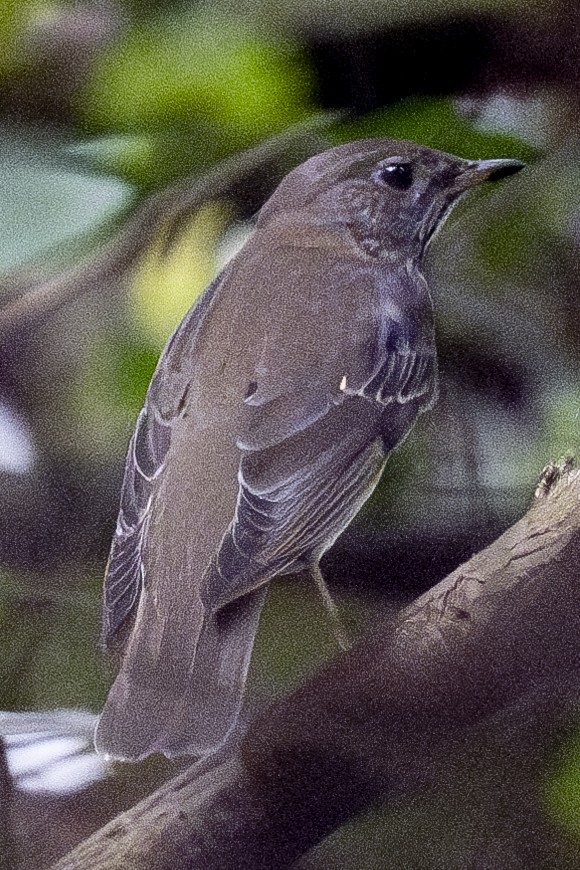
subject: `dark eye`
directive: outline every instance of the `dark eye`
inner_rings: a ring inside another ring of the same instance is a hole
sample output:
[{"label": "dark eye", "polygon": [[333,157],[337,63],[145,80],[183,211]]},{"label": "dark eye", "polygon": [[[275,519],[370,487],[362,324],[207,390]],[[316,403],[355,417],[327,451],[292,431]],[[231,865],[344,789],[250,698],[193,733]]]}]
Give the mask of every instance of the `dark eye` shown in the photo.
[{"label": "dark eye", "polygon": [[401,162],[387,165],[380,168],[378,176],[381,182],[397,190],[405,190],[409,188],[413,181],[413,172],[411,164],[406,162]]}]

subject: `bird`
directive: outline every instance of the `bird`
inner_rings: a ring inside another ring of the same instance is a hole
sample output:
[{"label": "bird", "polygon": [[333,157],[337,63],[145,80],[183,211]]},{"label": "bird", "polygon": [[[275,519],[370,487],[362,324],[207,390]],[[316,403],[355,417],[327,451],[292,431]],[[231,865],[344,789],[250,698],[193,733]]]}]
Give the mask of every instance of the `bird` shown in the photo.
[{"label": "bird", "polygon": [[270,580],[306,571],[317,582],[329,610],[334,608],[318,562],[356,515],[378,483],[390,453],[403,441],[420,415],[433,407],[439,391],[433,301],[421,267],[425,252],[457,201],[478,183],[509,177],[525,165],[516,159],[469,160],[406,141],[378,137],[346,143],[317,154],[288,173],[260,210],[252,236],[191,308],[166,345],[152,379],[128,449],[118,518],[104,583],[103,634],[105,645],[116,651],[121,662],[94,735],[97,750],[111,758],[135,761],[159,751],[168,757],[206,757],[223,746],[239,718],[256,631]]}]

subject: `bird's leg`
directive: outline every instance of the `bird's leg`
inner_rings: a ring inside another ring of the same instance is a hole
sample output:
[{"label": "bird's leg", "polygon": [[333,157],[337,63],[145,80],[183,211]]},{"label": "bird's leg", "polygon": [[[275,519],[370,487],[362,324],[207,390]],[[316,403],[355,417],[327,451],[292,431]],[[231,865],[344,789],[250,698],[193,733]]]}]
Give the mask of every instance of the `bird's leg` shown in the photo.
[{"label": "bird's leg", "polygon": [[341,650],[347,650],[351,644],[346,631],[342,623],[336,604],[332,598],[326,582],[318,565],[310,566],[309,575],[314,581],[321,595],[324,606],[330,616],[336,641]]}]

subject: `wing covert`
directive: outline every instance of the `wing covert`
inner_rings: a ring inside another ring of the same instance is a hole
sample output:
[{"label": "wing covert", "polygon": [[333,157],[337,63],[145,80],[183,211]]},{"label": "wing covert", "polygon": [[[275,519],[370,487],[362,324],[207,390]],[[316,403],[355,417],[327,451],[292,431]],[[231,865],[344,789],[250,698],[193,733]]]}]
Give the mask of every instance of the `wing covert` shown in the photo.
[{"label": "wing covert", "polygon": [[425,324],[417,325],[411,321],[402,323],[391,322],[386,324],[373,370],[368,380],[360,387],[351,387],[347,380],[343,391],[348,395],[361,395],[384,406],[393,403],[403,404],[423,397],[428,408],[436,398],[438,382],[436,352],[433,329],[425,329]]},{"label": "wing covert", "polygon": [[239,493],[235,517],[218,553],[210,582],[210,599],[220,607],[274,575],[299,570],[322,555],[351,520],[376,486],[389,451],[406,436],[418,414],[431,405],[436,394],[437,377],[434,344],[427,336],[413,334],[413,324],[389,321],[376,336],[374,352],[368,353],[368,345],[359,355],[353,345],[349,355],[331,358],[334,367],[308,371],[318,377],[310,380],[295,365],[294,380],[272,367],[287,389],[283,390],[258,373],[250,396],[247,427],[237,442],[242,451],[239,473]]}]

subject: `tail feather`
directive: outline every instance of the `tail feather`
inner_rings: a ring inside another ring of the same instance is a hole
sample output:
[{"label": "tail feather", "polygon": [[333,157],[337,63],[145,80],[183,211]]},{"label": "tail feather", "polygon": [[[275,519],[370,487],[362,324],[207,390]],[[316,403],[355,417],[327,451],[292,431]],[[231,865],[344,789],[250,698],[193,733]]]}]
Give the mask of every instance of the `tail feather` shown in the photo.
[{"label": "tail feather", "polygon": [[266,587],[261,587],[214,613],[192,612],[173,613],[167,633],[159,632],[157,611],[143,594],[133,637],[98,724],[95,739],[97,750],[113,758],[136,760],[154,752],[162,752],[169,757],[188,755],[203,756],[217,749],[225,740],[238,718],[260,614],[266,595]]}]

